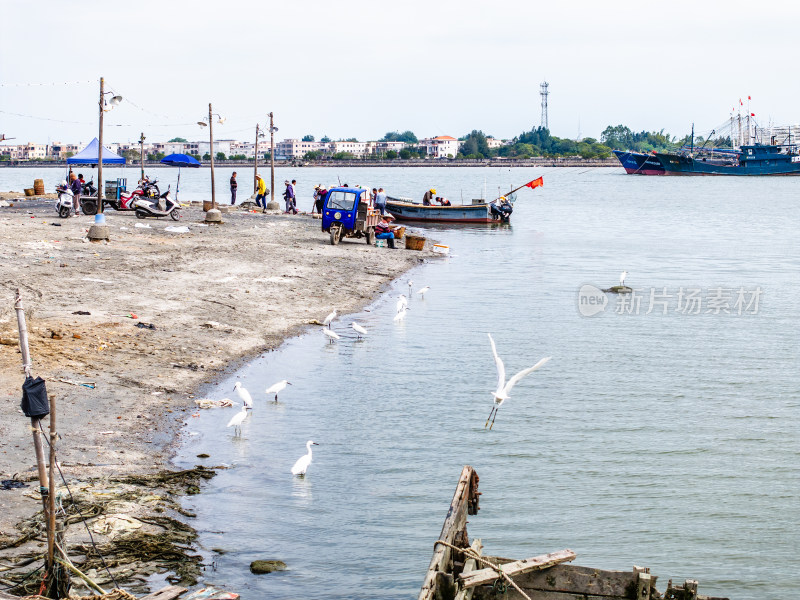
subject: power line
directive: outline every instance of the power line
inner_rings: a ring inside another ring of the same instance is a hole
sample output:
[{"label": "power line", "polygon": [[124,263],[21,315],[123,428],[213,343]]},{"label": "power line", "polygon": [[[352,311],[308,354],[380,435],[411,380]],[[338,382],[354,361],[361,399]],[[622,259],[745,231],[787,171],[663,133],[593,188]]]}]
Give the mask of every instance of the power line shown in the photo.
[{"label": "power line", "polygon": [[84,85],[97,83],[94,81],[68,81],[64,82],[45,82],[37,83],[29,82],[7,83],[0,83],[0,87],[38,87],[51,86]]}]

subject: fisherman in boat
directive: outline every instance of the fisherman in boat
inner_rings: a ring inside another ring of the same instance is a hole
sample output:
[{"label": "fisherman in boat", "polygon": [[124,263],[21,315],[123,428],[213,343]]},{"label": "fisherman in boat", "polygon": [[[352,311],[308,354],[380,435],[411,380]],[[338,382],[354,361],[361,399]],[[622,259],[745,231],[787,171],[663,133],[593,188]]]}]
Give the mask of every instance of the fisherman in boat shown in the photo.
[{"label": "fisherman in boat", "polygon": [[436,200],[441,206],[451,206],[451,203],[448,199],[440,197],[437,197]]},{"label": "fisherman in boat", "polygon": [[431,188],[430,190],[426,191],[423,197],[423,205],[427,206],[431,206],[436,193],[436,188]]}]

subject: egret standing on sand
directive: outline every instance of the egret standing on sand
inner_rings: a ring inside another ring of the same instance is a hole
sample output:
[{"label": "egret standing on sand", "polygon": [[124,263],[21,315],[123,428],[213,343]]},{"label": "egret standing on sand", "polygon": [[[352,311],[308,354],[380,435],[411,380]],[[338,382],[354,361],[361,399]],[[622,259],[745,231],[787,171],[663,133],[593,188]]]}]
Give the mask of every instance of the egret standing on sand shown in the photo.
[{"label": "egret standing on sand", "polygon": [[241,410],[235,415],[231,418],[226,427],[234,427],[234,434],[238,431],[238,435],[241,435],[241,425],[248,415],[247,408],[246,406],[243,406]]},{"label": "egret standing on sand", "polygon": [[[504,364],[498,355],[496,349],[495,344],[490,334],[487,334],[489,338],[498,374],[498,384],[497,389],[493,394],[494,400],[494,404],[485,425],[491,430],[498,410],[505,400],[509,398],[510,393],[515,384],[530,373],[539,369],[552,358],[548,357],[542,359],[533,366],[519,372],[508,380],[508,382],[505,381],[505,369]],[[488,424],[491,419],[491,426]]]},{"label": "egret standing on sand", "polygon": [[330,314],[326,316],[323,322],[323,326],[331,327],[330,326],[333,320],[337,317],[337,312],[335,308]]},{"label": "egret standing on sand", "polygon": [[430,287],[428,286],[426,286],[417,291],[417,294],[421,296],[421,298],[424,298],[425,294],[429,291]]},{"label": "egret standing on sand", "polygon": [[324,333],[332,344],[335,341],[340,339],[340,336],[335,332],[331,329],[323,329]]},{"label": "egret standing on sand", "polygon": [[312,461],[312,452],[311,445],[320,445],[310,440],[306,443],[307,450],[307,454],[299,458],[291,469],[291,474],[298,476],[305,476],[308,468]]},{"label": "egret standing on sand", "polygon": [[628,273],[628,272],[624,270],[621,274],[620,277],[620,286],[623,287],[625,286],[625,278],[627,277]]},{"label": "egret standing on sand", "polygon": [[274,400],[276,404],[278,401],[278,393],[285,389],[287,385],[293,385],[286,380],[281,380],[271,386],[264,391],[268,396],[274,394]]},{"label": "egret standing on sand", "polygon": [[247,389],[243,387],[241,383],[237,381],[234,387],[234,389],[239,397],[243,401],[244,408],[251,409],[253,405],[252,397]]},{"label": "egret standing on sand", "polygon": [[358,323],[354,321],[351,324],[352,329],[358,334],[358,338],[360,339],[362,335],[367,335],[367,331],[363,326]]}]

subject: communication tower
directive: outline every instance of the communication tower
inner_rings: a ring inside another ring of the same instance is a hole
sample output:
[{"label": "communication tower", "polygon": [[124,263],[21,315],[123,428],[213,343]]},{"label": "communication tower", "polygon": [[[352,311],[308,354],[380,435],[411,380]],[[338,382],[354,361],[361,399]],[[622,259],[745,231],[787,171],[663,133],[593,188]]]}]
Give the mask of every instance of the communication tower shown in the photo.
[{"label": "communication tower", "polygon": [[545,129],[549,129],[548,122],[548,107],[549,83],[545,81],[540,85],[541,105],[541,127]]}]

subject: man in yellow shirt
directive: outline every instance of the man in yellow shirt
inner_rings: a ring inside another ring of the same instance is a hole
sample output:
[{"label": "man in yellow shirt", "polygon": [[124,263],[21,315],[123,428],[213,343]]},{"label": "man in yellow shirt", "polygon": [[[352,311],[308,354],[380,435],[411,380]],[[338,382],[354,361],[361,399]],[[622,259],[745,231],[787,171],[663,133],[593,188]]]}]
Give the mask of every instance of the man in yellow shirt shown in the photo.
[{"label": "man in yellow shirt", "polygon": [[256,199],[255,201],[257,206],[261,207],[262,209],[266,210],[266,197],[267,191],[266,184],[264,180],[260,175],[256,175],[257,191]]}]

